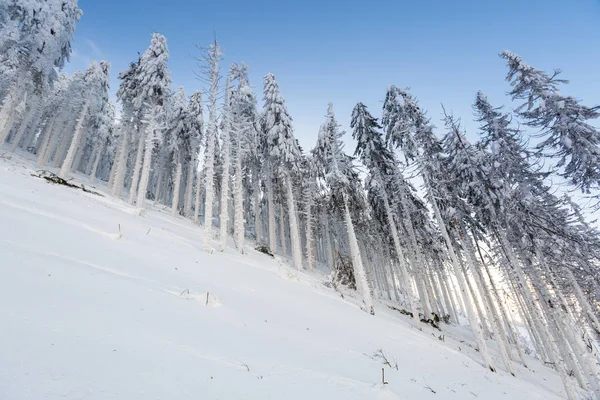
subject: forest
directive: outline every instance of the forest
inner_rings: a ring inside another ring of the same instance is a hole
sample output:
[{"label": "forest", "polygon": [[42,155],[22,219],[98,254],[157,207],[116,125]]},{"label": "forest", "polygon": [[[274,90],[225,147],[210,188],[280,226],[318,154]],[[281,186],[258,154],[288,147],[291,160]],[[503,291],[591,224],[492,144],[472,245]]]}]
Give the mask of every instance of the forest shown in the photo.
[{"label": "forest", "polygon": [[[118,71],[117,104],[109,100],[110,61],[91,62],[87,70],[68,75],[62,71],[71,54],[77,24],[82,15],[76,0],[0,0],[0,155],[25,154],[39,171],[50,171],[66,181],[75,179],[143,209],[158,206],[169,207],[173,216],[182,217],[204,226],[204,251],[224,251],[229,237],[242,254],[247,244],[281,258],[299,270],[328,272],[330,286],[359,294],[365,313],[376,314],[381,300],[392,302],[399,310],[426,324],[466,324],[472,329],[479,354],[488,370],[502,369],[514,375],[514,364],[526,365],[525,354],[532,354],[559,372],[569,400],[577,400],[580,388],[600,400],[600,232],[594,218],[600,208],[600,106],[588,106],[567,93],[570,86],[559,70],[547,72],[527,64],[518,54],[502,50],[497,61],[506,65],[506,80],[511,86],[506,105],[491,104],[484,92],[473,93],[473,115],[456,116],[444,110],[443,126],[436,127],[411,91],[395,84],[381,90],[382,107],[374,110],[359,102],[350,115],[336,115],[333,103],[322,105],[326,115],[310,149],[303,149],[294,135],[294,124],[274,73],[265,74],[260,92],[249,80],[249,67],[241,62],[226,62],[217,39],[198,50],[204,89],[191,94],[172,86],[167,38],[153,32],[147,49],[133,58],[127,71]],[[460,118],[475,118],[477,141],[469,141]],[[489,340],[498,347],[502,363],[498,366],[488,354]],[[343,131],[339,120],[350,120],[351,133]],[[355,148],[345,148],[345,138],[352,138]]]}]

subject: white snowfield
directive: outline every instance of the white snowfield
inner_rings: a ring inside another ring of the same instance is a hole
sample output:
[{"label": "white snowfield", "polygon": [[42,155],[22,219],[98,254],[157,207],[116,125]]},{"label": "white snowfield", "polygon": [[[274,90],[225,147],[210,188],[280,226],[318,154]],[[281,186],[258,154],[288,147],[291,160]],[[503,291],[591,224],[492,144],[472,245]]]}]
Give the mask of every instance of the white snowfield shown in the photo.
[{"label": "white snowfield", "polygon": [[[247,247],[245,256],[238,254],[231,243],[227,251],[208,254],[202,250],[203,229],[183,218],[174,218],[148,203],[144,215],[121,200],[89,194],[32,177],[28,160],[0,158],[0,400],[45,399],[132,399],[215,400],[319,399],[330,400],[373,399],[416,399],[549,400],[565,398],[559,377],[551,370],[532,359],[530,370],[517,366],[517,377],[483,369],[478,353],[460,339],[467,336],[464,330],[443,325],[444,333],[423,324],[417,324],[381,303],[376,303],[375,317],[359,309],[357,301],[324,286],[323,275],[302,273]],[[391,368],[374,355],[380,348],[389,360]],[[388,384],[382,384],[382,367]]]}]

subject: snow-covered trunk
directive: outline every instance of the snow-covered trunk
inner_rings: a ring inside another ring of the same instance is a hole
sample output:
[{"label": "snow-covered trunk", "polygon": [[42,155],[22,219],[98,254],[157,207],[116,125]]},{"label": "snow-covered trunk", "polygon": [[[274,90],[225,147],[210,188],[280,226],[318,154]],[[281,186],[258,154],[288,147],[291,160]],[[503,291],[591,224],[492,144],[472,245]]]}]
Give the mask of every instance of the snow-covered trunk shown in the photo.
[{"label": "snow-covered trunk", "polygon": [[327,255],[327,260],[329,268],[332,270],[335,268],[335,255],[331,237],[330,223],[328,215],[324,213],[323,218],[325,229],[324,233],[325,237],[325,248]]},{"label": "snow-covered trunk", "polygon": [[213,225],[214,189],[214,178],[215,138],[215,133],[211,133],[207,139],[205,169],[205,192],[204,235],[204,247],[205,251],[212,251],[211,243],[213,236],[213,230],[212,225]]},{"label": "snow-covered trunk", "polygon": [[392,236],[395,251],[397,255],[398,265],[401,270],[401,274],[409,302],[410,302],[411,310],[415,319],[419,319],[418,307],[417,306],[410,282],[410,276],[409,271],[406,265],[406,259],[399,238],[397,227],[391,207],[389,203],[389,198],[385,190],[386,186],[383,180],[379,174],[376,175],[380,185],[382,198],[386,215],[387,222]]},{"label": "snow-covered trunk", "polygon": [[18,79],[13,84],[4,100],[0,109],[0,148],[1,148],[10,132],[18,113],[14,111],[23,97],[21,83],[23,79]]},{"label": "snow-covered trunk", "polygon": [[71,172],[76,173],[79,169],[81,164],[81,160],[83,156],[85,144],[82,144],[77,147],[73,163],[71,165]]},{"label": "snow-covered trunk", "polygon": [[179,207],[180,194],[182,175],[182,165],[180,161],[178,154],[175,158],[176,158],[176,170],[174,178],[171,215],[174,217],[178,215]]},{"label": "snow-covered trunk", "polygon": [[[600,399],[600,389],[598,371],[595,360],[590,355],[580,338],[579,334],[575,331],[577,324],[560,290],[554,291],[559,301],[549,293],[547,286],[540,282],[538,284],[544,300],[544,305],[556,328],[558,342],[564,346],[562,350],[568,354],[572,359],[574,367],[573,371],[578,379],[582,388],[593,391],[597,399]],[[543,255],[538,251],[536,251],[537,257],[547,276],[550,277],[553,275],[549,268]],[[556,305],[561,303],[566,312],[559,312],[560,307],[548,307],[552,299]],[[563,338],[567,340],[560,340]]]},{"label": "snow-covered trunk", "polygon": [[521,266],[508,241],[506,234],[502,228],[495,229],[495,235],[499,238],[502,249],[508,260],[512,266],[518,280],[520,292],[525,300],[525,305],[529,311],[535,334],[540,336],[540,342],[547,346],[547,355],[558,371],[566,391],[567,396],[569,400],[577,400],[579,397],[573,386],[568,373],[564,365],[561,361],[560,351],[557,347],[557,343],[549,332],[547,324],[541,321],[539,315],[536,319],[537,312],[533,297]]},{"label": "snow-covered trunk", "polygon": [[306,200],[306,254],[308,266],[310,270],[315,270],[315,264],[314,233],[313,220],[312,207],[313,199],[312,192],[310,192]]},{"label": "snow-covered trunk", "polygon": [[40,138],[42,126],[42,109],[40,106],[36,106],[37,110],[33,119],[30,124],[30,128],[24,137],[22,141],[24,149],[28,151],[32,148],[34,153],[38,142]]},{"label": "snow-covered trunk", "polygon": [[158,176],[156,178],[155,186],[154,203],[155,205],[159,204],[161,200],[160,197],[162,194],[162,188],[163,176],[165,172],[164,168],[160,168],[158,172]]},{"label": "snow-covered trunk", "polygon": [[576,298],[578,303],[587,319],[589,319],[591,327],[596,331],[600,333],[600,322],[591,307],[589,302],[586,298],[581,288],[572,272],[568,268],[564,268],[567,279],[572,287]]},{"label": "snow-covered trunk", "polygon": [[342,194],[344,205],[344,217],[348,236],[351,258],[358,292],[362,295],[365,307],[365,311],[373,315],[374,315],[374,308],[370,290],[367,280],[366,272],[362,262],[362,258],[360,252],[350,212],[345,194]]},{"label": "snow-covered trunk", "polygon": [[194,169],[194,173],[196,176],[195,201],[194,199],[194,212],[193,210],[194,217],[193,219],[195,223],[198,223],[199,219],[199,215],[201,196],[201,181],[200,172],[196,169]]},{"label": "snow-covered trunk", "polygon": [[436,198],[433,194],[427,174],[426,172],[423,176],[425,187],[429,195],[434,214],[445,243],[452,262],[454,273],[457,278],[460,292],[463,302],[465,306],[470,325],[474,333],[476,342],[480,352],[484,360],[485,367],[495,372],[495,369],[486,344],[476,316],[472,307],[472,303],[468,291],[467,283],[458,258],[442,217],[440,210],[437,204]]},{"label": "snow-covered trunk", "polygon": [[[153,109],[150,122],[145,130],[145,135],[140,135],[140,139],[145,141],[143,160],[143,164],[139,181],[139,187],[137,193],[137,198],[136,203],[137,207],[143,207],[149,182],[152,159],[152,154],[154,146],[154,142],[157,135],[157,128],[155,112]],[[132,191],[135,191],[135,187],[132,186]],[[133,205],[133,200],[129,202]],[[137,150],[141,152],[141,149]]]},{"label": "snow-covered trunk", "polygon": [[[480,262],[483,266],[491,286],[493,296],[503,321],[504,321],[503,327],[506,327],[506,331],[505,335],[508,342],[508,335],[513,342],[518,354],[520,362],[527,368],[527,364],[522,349],[519,343],[517,334],[511,322],[508,317],[499,294],[498,289],[490,272],[488,265],[485,261],[479,245],[477,241],[474,242],[477,249],[477,253],[480,258]],[[509,355],[514,360],[511,352]]]},{"label": "snow-covered trunk", "polygon": [[79,146],[83,132],[84,124],[86,120],[88,109],[88,103],[86,102],[83,106],[82,110],[80,113],[77,126],[74,135],[72,139],[66,156],[63,162],[59,174],[59,176],[64,179],[68,179],[69,174],[74,160],[75,154]]},{"label": "snow-covered trunk", "polygon": [[46,164],[48,156],[49,150],[49,145],[51,141],[52,136],[55,124],[55,119],[50,120],[47,126],[42,134],[42,140],[39,145],[37,151],[37,156],[36,167],[39,168]]},{"label": "snow-covered trunk", "polygon": [[122,131],[121,140],[120,146],[118,152],[118,158],[116,162],[114,178],[112,188],[112,194],[117,197],[121,197],[122,191],[124,186],[125,178],[127,167],[127,162],[129,150],[129,136],[128,131],[125,127]]},{"label": "snow-covered trunk", "polygon": [[[134,168],[132,172],[132,176],[129,197],[128,203],[134,204],[138,191],[138,186],[142,165],[148,165],[148,173],[150,170],[150,165],[149,160],[143,159],[144,154],[148,154],[147,150],[143,150],[148,147],[148,145],[146,129],[143,127],[137,131],[139,131],[138,138],[138,143]],[[145,198],[145,192],[142,196],[142,199]],[[150,143],[152,143],[152,138],[150,138]]]},{"label": "snow-covered trunk", "polygon": [[440,292],[437,292],[434,289],[434,285],[432,279],[432,271],[427,263],[423,258],[424,264],[427,268],[423,270],[422,275],[424,279],[424,284],[429,301],[430,306],[431,308],[431,312],[436,314],[438,317],[442,315],[441,309],[442,309],[441,305],[440,305],[438,296],[435,295]]},{"label": "snow-covered trunk", "polygon": [[298,269],[302,269],[302,253],[299,229],[298,225],[296,209],[292,184],[292,180],[290,174],[287,174],[285,178],[287,189],[288,217],[289,218],[290,232],[293,265]]},{"label": "snow-covered trunk", "polygon": [[475,250],[470,236],[466,233],[465,228],[461,226],[460,234],[465,247],[465,253],[467,262],[472,273],[475,279],[476,284],[479,289],[479,293],[482,299],[488,315],[491,319],[492,323],[491,325],[494,336],[499,348],[502,360],[507,372],[514,376],[515,374],[510,358],[510,351],[508,341],[498,315],[493,305],[489,296],[489,291],[487,288],[479,266],[474,258]]},{"label": "snow-covered trunk", "polygon": [[38,101],[36,96],[32,101],[29,109],[22,120],[16,133],[12,139],[10,150],[12,152],[14,152],[23,138],[24,135],[30,125],[35,118],[40,109],[37,106]]},{"label": "snow-covered trunk", "polygon": [[254,216],[255,234],[256,242],[261,242],[263,235],[262,237],[261,214],[260,216],[261,187],[258,172],[254,168],[253,177],[253,182],[254,188],[253,192],[254,198],[253,204]]},{"label": "snow-covered trunk", "polygon": [[185,191],[184,206],[184,216],[187,218],[191,218],[191,214],[193,199],[193,187],[195,171],[195,167],[196,167],[194,162],[195,158],[194,158],[188,162]]},{"label": "snow-covered trunk", "polygon": [[236,154],[235,179],[234,186],[234,205],[235,209],[234,214],[234,233],[235,243],[240,253],[244,253],[245,239],[244,214],[243,177],[242,158],[241,139],[238,134],[237,142],[238,144]]},{"label": "snow-covered trunk", "polygon": [[104,145],[99,145],[94,151],[94,156],[93,158],[94,160],[90,174],[90,182],[92,185],[95,181],[98,168],[101,158]]},{"label": "snow-covered trunk", "polygon": [[458,317],[456,309],[446,283],[445,276],[441,275],[444,273],[437,270],[436,272],[436,276],[439,288],[440,288],[445,306],[447,314],[450,316],[450,320],[454,322],[454,323],[458,323]]},{"label": "snow-covered trunk", "polygon": [[269,240],[269,247],[272,252],[277,252],[276,226],[275,209],[274,201],[273,196],[273,185],[271,173],[270,169],[268,169],[266,178],[267,206],[268,218]]},{"label": "snow-covered trunk", "polygon": [[62,132],[60,138],[59,143],[54,154],[53,165],[56,169],[61,166],[65,158],[69,148],[71,142],[73,137],[73,132],[76,128],[76,122],[75,125],[73,124],[68,125]]},{"label": "snow-covered trunk", "polygon": [[229,133],[229,129],[226,125],[223,130],[222,156],[223,154],[222,163],[221,193],[219,223],[219,247],[220,251],[224,251],[227,244],[227,230],[229,219],[229,196],[230,174],[230,164],[231,146]]},{"label": "snow-covered trunk", "polygon": [[468,288],[476,313],[481,324],[482,333],[484,338],[492,338],[492,334],[488,325],[487,321],[485,317],[486,315],[483,311],[483,304],[478,292],[473,285],[472,280],[469,275],[467,265],[465,265],[465,261],[461,258],[459,260],[461,264],[463,273],[465,277]]},{"label": "snow-covered trunk", "polygon": [[285,222],[285,211],[284,206],[282,200],[280,203],[279,211],[280,209],[279,216],[279,229],[281,249],[281,255],[283,256],[287,256],[287,250]]}]

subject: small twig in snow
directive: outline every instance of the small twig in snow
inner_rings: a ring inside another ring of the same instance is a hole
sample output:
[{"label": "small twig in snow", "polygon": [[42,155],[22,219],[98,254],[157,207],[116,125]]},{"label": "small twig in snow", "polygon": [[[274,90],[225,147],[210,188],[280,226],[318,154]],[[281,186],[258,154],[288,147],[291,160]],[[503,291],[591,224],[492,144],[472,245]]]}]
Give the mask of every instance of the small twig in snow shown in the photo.
[{"label": "small twig in snow", "polygon": [[430,390],[431,392],[435,394],[437,392],[433,390],[430,386],[426,386],[425,388]]}]

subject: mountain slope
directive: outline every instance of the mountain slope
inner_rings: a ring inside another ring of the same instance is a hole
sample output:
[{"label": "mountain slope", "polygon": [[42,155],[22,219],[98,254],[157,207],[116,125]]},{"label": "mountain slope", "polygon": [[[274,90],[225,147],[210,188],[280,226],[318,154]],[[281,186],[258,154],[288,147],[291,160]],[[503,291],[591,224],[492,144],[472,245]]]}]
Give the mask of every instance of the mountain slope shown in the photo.
[{"label": "mountain slope", "polygon": [[[323,276],[301,273],[248,247],[245,255],[240,255],[231,247],[224,253],[202,251],[203,229],[182,218],[172,218],[167,211],[151,208],[140,216],[138,210],[111,196],[102,197],[50,183],[30,175],[27,160],[0,160],[0,398],[8,400],[25,399],[341,399],[562,399],[562,385],[553,371],[532,360],[533,371],[519,368],[516,379],[501,371],[494,373],[481,367],[477,352],[460,339],[468,336],[463,329],[443,326],[445,333],[411,321],[378,302],[375,317],[360,310],[354,300],[322,285]],[[374,355],[381,348],[393,367],[385,366],[387,386],[381,384],[382,359]]]}]

